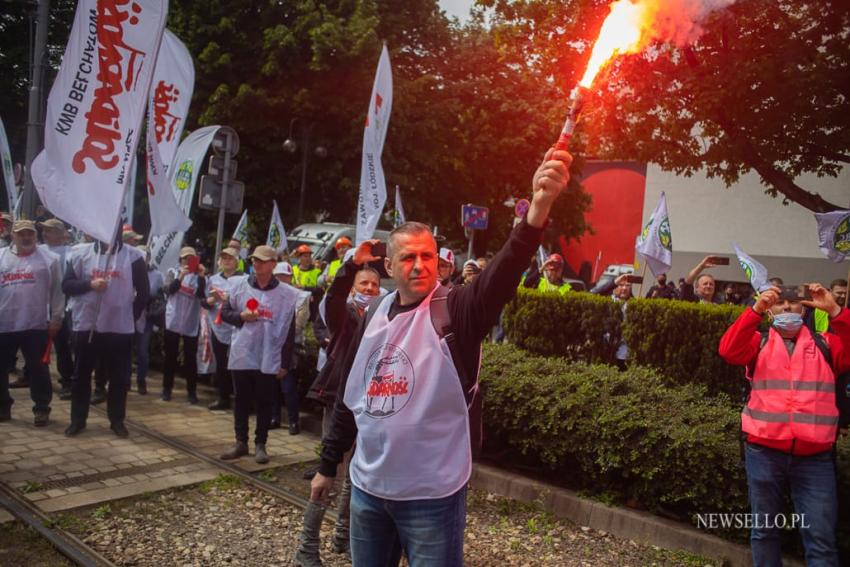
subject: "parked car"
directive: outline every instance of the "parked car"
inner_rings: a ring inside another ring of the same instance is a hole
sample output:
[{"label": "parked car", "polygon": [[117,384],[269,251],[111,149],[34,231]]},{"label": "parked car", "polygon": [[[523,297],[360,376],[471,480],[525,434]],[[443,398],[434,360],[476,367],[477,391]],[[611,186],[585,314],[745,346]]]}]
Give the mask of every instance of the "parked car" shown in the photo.
[{"label": "parked car", "polygon": [[[309,245],[313,253],[313,258],[326,262],[330,262],[336,258],[336,252],[334,246],[337,240],[342,237],[347,237],[354,243],[356,230],[355,225],[329,222],[323,223],[308,223],[300,225],[287,235],[289,249],[293,250],[303,244]],[[374,236],[386,244],[390,232],[383,230],[376,230]]]},{"label": "parked car", "polygon": [[613,264],[607,266],[603,273],[591,290],[591,293],[606,293],[614,288],[614,280],[622,274],[634,274],[634,266],[631,264]]},{"label": "parked car", "polygon": [[[298,226],[292,232],[287,234],[287,242],[289,249],[292,250],[305,243],[311,248],[314,258],[327,264],[337,257],[334,246],[339,238],[346,237],[355,242],[356,227],[352,224],[327,222],[323,223],[306,223]],[[377,261],[369,264],[378,270],[382,277],[381,285],[386,289],[394,290],[395,286],[387,276],[382,261]],[[389,232],[385,230],[376,230],[373,237],[385,243],[389,240]]]}]

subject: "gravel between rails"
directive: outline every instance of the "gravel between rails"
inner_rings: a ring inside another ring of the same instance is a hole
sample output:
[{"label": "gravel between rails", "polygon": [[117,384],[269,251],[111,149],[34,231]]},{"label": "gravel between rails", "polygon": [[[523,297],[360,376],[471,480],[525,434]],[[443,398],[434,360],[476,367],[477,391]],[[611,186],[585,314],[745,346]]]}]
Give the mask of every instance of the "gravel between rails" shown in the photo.
[{"label": "gravel between rails", "polygon": [[[75,521],[64,522],[88,543],[118,564],[137,567],[243,565],[290,565],[301,527],[302,511],[231,477],[224,476],[197,486],[130,499],[75,513]],[[533,505],[524,504],[472,489],[469,494],[465,554],[467,567],[583,567],[674,566],[701,567],[721,564],[702,557],[650,547],[556,519]],[[331,525],[326,522],[323,531],[322,560],[327,567],[349,566],[342,556],[330,552]],[[278,469],[274,474],[294,480],[303,470],[303,466],[296,469]],[[300,480],[305,489],[309,483]]]}]

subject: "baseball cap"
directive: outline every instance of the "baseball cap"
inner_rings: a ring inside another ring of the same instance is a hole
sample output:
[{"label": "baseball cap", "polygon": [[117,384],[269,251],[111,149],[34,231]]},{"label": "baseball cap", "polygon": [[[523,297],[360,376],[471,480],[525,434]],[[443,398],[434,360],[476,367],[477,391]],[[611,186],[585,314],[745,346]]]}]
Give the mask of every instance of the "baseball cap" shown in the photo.
[{"label": "baseball cap", "polygon": [[179,258],[181,259],[190,256],[195,256],[197,255],[196,250],[192,247],[187,246],[180,249]]},{"label": "baseball cap", "polygon": [[293,271],[291,265],[287,262],[278,262],[273,272],[273,275],[293,275]]},{"label": "baseball cap", "polygon": [[66,228],[64,224],[60,219],[52,218],[45,221],[37,223],[44,228],[52,229],[65,230]]},{"label": "baseball cap", "polygon": [[232,257],[236,258],[239,256],[239,252],[234,248],[230,247],[225,248],[220,251],[219,256],[224,255],[228,255]]},{"label": "baseball cap", "polygon": [[563,258],[560,254],[554,253],[548,257],[548,258],[546,262],[550,262],[558,264],[564,264],[564,260]]},{"label": "baseball cap", "polygon": [[454,254],[452,250],[447,248],[440,248],[439,252],[439,256],[440,260],[453,264],[454,264]]},{"label": "baseball cap", "polygon": [[29,220],[18,220],[13,223],[12,232],[18,232],[26,230],[36,231],[35,221]]},{"label": "baseball cap", "polygon": [[266,261],[275,260],[277,256],[275,249],[269,246],[261,245],[257,246],[250,257],[261,261]]},{"label": "baseball cap", "polygon": [[475,259],[470,259],[463,263],[463,268],[466,268],[468,266],[472,267],[474,271],[479,272],[482,270]]}]

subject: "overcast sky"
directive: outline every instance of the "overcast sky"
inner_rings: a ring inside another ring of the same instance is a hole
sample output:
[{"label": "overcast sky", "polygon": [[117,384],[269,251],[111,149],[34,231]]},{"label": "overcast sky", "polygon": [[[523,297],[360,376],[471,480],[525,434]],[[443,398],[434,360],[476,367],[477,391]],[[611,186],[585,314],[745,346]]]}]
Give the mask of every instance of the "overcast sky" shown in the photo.
[{"label": "overcast sky", "polygon": [[462,21],[464,21],[468,19],[469,10],[475,0],[439,0],[440,7],[446,12],[449,17],[456,16]]}]

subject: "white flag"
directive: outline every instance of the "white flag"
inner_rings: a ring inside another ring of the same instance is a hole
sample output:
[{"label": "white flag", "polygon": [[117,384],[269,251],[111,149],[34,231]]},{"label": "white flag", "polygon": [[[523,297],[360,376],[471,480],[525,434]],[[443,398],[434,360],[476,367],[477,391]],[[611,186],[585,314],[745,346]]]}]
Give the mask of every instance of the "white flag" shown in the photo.
[{"label": "white flag", "polygon": [[764,265],[760,263],[742,251],[736,243],[732,242],[733,247],[737,256],[738,261],[746,276],[755,290],[760,293],[771,287],[771,285],[768,281],[768,272]]},{"label": "white flag", "polygon": [[383,46],[371,95],[364,132],[359,199],[358,204],[356,234],[355,239],[357,244],[371,238],[377,225],[386,202],[386,187],[381,157],[392,107],[393,88],[390,61],[386,45]]},{"label": "white flag", "polygon": [[662,192],[655,209],[637,240],[636,251],[644,257],[653,275],[657,276],[670,270],[672,263],[672,238],[665,193]]},{"label": "white flag", "polygon": [[249,248],[248,233],[248,210],[244,210],[231,238],[240,242],[240,257],[245,260],[248,256]]},{"label": "white flag", "polygon": [[0,120],[0,160],[3,171],[3,177],[8,199],[9,206],[8,211],[13,218],[17,218],[15,212],[18,199],[18,192],[15,180],[10,150],[6,133],[2,120]]},{"label": "white flag", "polygon": [[276,201],[273,201],[273,211],[267,237],[266,245],[275,249],[277,254],[279,254],[287,249],[288,245],[285,229],[281,219]]},{"label": "white flag", "polygon": [[168,0],[135,0],[131,3],[97,0],[79,0],[73,26],[58,74],[49,95],[45,123],[45,147],[32,163],[32,177],[43,203],[56,216],[102,241],[111,242],[115,234],[133,159],[168,8]]},{"label": "white flag", "polygon": [[840,262],[850,255],[850,210],[840,210],[827,213],[814,213],[817,222],[819,245],[821,252],[834,262]]},{"label": "white flag", "polygon": [[[204,158],[214,137],[220,126],[216,125],[197,129],[187,136],[179,146],[168,175],[170,189],[176,197],[178,207],[188,216],[193,201],[197,183],[204,166]],[[183,244],[184,232],[171,232],[155,237],[151,245],[151,265],[163,273],[177,265],[179,260],[179,250]]]},{"label": "white flag", "polygon": [[187,117],[194,84],[194,69],[191,56],[181,41],[169,30],[164,31],[149,95],[146,148],[147,186],[151,219],[151,235],[160,235],[172,232],[185,232],[192,224],[187,212],[179,208],[174,193],[170,190],[166,173],[176,152]]},{"label": "white flag", "polygon": [[401,198],[399,186],[396,185],[395,200],[394,227],[397,227],[406,222],[406,218]]}]

